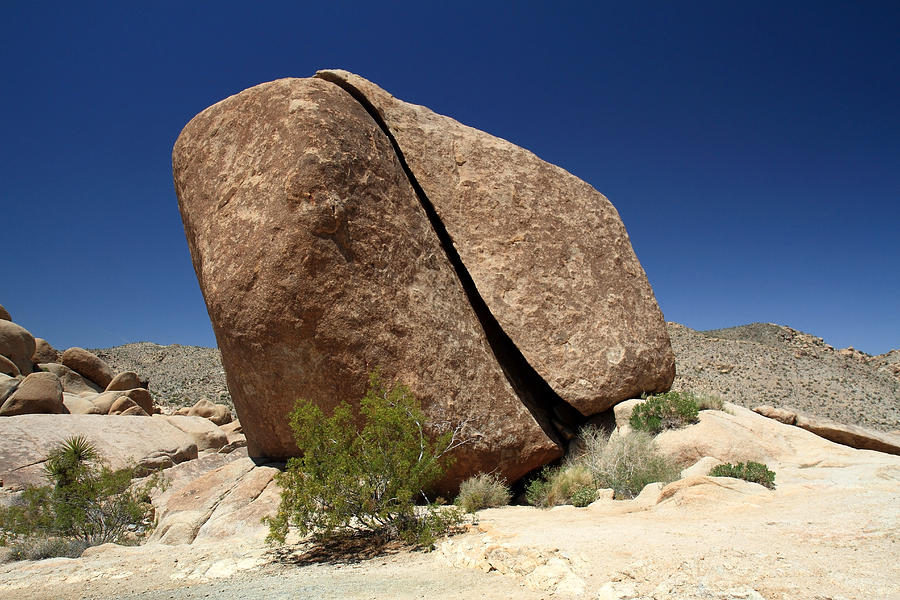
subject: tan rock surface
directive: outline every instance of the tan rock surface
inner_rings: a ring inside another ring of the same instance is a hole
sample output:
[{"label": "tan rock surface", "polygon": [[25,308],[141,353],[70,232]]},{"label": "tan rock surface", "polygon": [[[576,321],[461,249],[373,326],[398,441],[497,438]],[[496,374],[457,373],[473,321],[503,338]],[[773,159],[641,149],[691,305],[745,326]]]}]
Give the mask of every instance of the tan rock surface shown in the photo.
[{"label": "tan rock surface", "polygon": [[67,392],[63,392],[63,403],[70,414],[102,414],[92,401],[79,395]]},{"label": "tan rock surface", "polygon": [[355,88],[374,106],[396,140],[411,169],[440,218],[489,310],[532,366],[562,398],[586,415],[596,414],[622,400],[648,392],[668,390],[674,377],[674,358],[664,320],[619,215],[607,198],[583,181],[522,148],[417,105],[402,102],[369,81],[345,71],[320,71],[316,76]]},{"label": "tan rock surface", "polygon": [[123,371],[125,372],[118,373],[106,387],[104,391],[122,391],[129,390],[141,387],[141,381],[139,377],[136,373],[129,371]]},{"label": "tan rock surface", "polygon": [[113,378],[113,372],[107,364],[94,354],[80,347],[72,347],[63,352],[61,359],[62,364],[68,367],[96,384],[103,390],[109,385]]},{"label": "tan rock surface", "polygon": [[853,425],[837,423],[827,419],[799,414],[796,418],[795,425],[831,441],[855,448],[873,450],[892,454],[900,455],[900,437],[895,434],[875,431]]},{"label": "tan rock surface", "polygon": [[109,392],[104,392],[90,399],[95,405],[100,410],[101,414],[109,414],[113,404],[121,397],[125,395],[119,391],[111,391]]},{"label": "tan rock surface", "polygon": [[81,375],[68,367],[59,363],[39,363],[39,366],[42,370],[53,373],[59,378],[65,392],[86,396],[90,395],[93,396],[102,391],[101,387]]},{"label": "tan rock surface", "polygon": [[209,449],[219,449],[227,443],[227,437],[225,433],[215,425],[205,418],[190,416],[179,416],[153,415],[155,420],[159,419],[167,422],[174,427],[179,429],[190,437],[201,451]]},{"label": "tan rock surface", "polygon": [[46,413],[53,414],[59,414],[68,412],[63,403],[63,389],[58,378],[53,373],[39,372],[28,375],[7,399],[0,408],[0,416],[5,417],[28,414]]},{"label": "tan rock surface", "polygon": [[32,362],[36,364],[45,363],[58,363],[61,357],[60,352],[54,348],[44,338],[35,338],[35,350],[32,357]]},{"label": "tan rock surface", "polygon": [[153,397],[147,389],[140,387],[137,388],[129,389],[121,393],[129,398],[137,405],[143,409],[146,413],[151,414],[153,411]]},{"label": "tan rock surface", "polygon": [[42,472],[43,463],[49,451],[62,440],[72,436],[83,435],[96,445],[113,468],[122,468],[130,464],[137,464],[145,457],[161,451],[176,452],[178,448],[195,445],[193,438],[163,419],[133,419],[116,416],[92,415],[55,415],[31,414],[0,419],[0,479],[5,487],[20,488],[27,484],[40,485],[45,483]]},{"label": "tan rock surface", "polygon": [[220,404],[215,404],[206,399],[201,399],[195,403],[192,407],[183,407],[174,413],[178,415],[198,416],[208,419],[217,425],[222,426],[232,421],[232,416],[230,411],[227,406]]},{"label": "tan rock surface", "polygon": [[10,314],[1,304],[0,306],[0,320],[3,320],[12,321]]},{"label": "tan rock surface", "polygon": [[17,366],[8,358],[0,353],[0,373],[12,377],[19,377],[21,374]]},{"label": "tan rock surface", "polygon": [[6,357],[15,364],[21,374],[26,375],[32,373],[32,364],[31,359],[35,350],[35,340],[31,333],[22,327],[8,320],[0,320],[0,354]]},{"label": "tan rock surface", "polygon": [[113,415],[117,415],[121,414],[125,411],[134,408],[141,408],[130,398],[124,395],[118,397],[111,406],[108,414]]},{"label": "tan rock surface", "polygon": [[387,379],[399,378],[412,388],[432,423],[466,422],[471,443],[461,449],[451,481],[476,471],[496,469],[512,481],[560,454],[515,395],[494,358],[463,291],[386,138],[360,104],[335,85],[317,79],[281,80],[254,87],[208,108],[188,124],[177,141],[173,156],[176,190],[194,265],[217,338],[235,405],[246,435],[251,456],[289,456],[296,452],[285,417],[300,395],[330,410],[339,400],[359,400],[365,391],[368,373],[380,364]]}]

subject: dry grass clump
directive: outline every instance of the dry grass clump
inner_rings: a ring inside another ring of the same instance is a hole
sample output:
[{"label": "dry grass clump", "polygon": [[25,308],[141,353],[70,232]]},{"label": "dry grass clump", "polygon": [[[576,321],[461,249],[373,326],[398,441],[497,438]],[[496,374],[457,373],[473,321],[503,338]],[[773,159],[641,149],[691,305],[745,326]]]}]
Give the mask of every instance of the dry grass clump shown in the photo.
[{"label": "dry grass clump", "polygon": [[510,490],[503,479],[492,473],[482,473],[469,478],[462,483],[455,504],[467,512],[472,513],[481,509],[508,505],[512,495]]},{"label": "dry grass clump", "polygon": [[718,396],[710,394],[703,394],[695,397],[697,407],[699,411],[706,410],[713,410],[724,411],[724,400]]},{"label": "dry grass clump", "polygon": [[614,434],[610,436],[595,428],[584,428],[580,435],[582,450],[578,456],[570,459],[560,467],[543,470],[538,478],[531,481],[526,488],[526,501],[534,506],[545,507],[564,504],[586,505],[595,499],[597,490],[612,488],[617,499],[634,498],[648,483],[659,482],[668,483],[677,479],[680,473],[680,466],[659,452],[653,439],[649,434],[641,431],[633,431],[625,435]]}]

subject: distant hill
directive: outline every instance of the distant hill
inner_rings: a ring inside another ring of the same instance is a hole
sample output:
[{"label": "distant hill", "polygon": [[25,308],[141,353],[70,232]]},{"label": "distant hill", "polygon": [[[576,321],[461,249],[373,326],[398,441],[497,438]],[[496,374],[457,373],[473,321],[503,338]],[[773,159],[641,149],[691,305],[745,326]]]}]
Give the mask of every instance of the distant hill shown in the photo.
[{"label": "distant hill", "polygon": [[[885,431],[900,430],[900,349],[875,357],[852,349],[836,350],[818,337],[780,325],[761,323],[708,331],[696,331],[671,321],[668,326],[676,358],[675,388],[718,395],[730,402],[748,407],[764,404],[786,407],[848,423]],[[131,370],[149,378],[151,392],[177,406],[190,405],[202,397],[232,405],[219,352],[214,348],[175,345],[165,346],[142,342],[93,351],[117,371]]]},{"label": "distant hill", "polygon": [[676,357],[676,373],[675,388],[715,394],[731,402],[748,407],[764,404],[791,408],[843,422],[885,431],[900,429],[900,351],[896,350],[883,355],[871,356],[851,348],[837,350],[816,336],[777,324],[757,323],[724,329],[696,331],[671,321],[668,327]]}]

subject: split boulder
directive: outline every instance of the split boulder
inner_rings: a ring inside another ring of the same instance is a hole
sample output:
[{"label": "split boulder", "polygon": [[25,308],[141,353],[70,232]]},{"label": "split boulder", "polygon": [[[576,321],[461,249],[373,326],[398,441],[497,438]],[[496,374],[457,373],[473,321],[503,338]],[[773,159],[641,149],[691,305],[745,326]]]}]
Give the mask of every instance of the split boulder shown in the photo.
[{"label": "split boulder", "polygon": [[[468,443],[459,449],[449,486],[476,471],[494,471],[512,481],[561,455],[561,450],[519,400],[496,361],[476,315],[386,135],[357,100],[336,85],[319,79],[287,79],[256,86],[206,109],[186,126],[175,145],[173,160],[176,188],[189,247],[222,355],[230,391],[245,431],[251,456],[287,457],[297,453],[286,416],[301,395],[330,412],[339,401],[361,399],[370,371],[381,364],[385,378],[403,380],[419,398],[433,431],[463,423]],[[252,364],[266,364],[266,369],[246,368]]]}]

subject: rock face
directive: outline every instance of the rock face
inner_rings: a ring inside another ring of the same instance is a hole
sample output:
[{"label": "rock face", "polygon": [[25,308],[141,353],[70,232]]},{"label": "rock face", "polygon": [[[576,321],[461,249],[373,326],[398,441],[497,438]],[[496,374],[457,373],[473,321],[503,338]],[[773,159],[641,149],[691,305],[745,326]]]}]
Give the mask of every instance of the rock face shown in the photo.
[{"label": "rock face", "polygon": [[32,362],[36,364],[45,363],[58,363],[62,355],[43,338],[35,338],[35,351],[32,358]]},{"label": "rock face", "polygon": [[286,457],[296,452],[285,417],[300,396],[329,410],[341,401],[361,398],[369,372],[381,365],[385,378],[403,380],[419,398],[433,429],[464,423],[468,443],[461,447],[447,484],[479,471],[495,471],[512,481],[561,454],[561,446],[583,419],[639,393],[667,390],[674,375],[674,360],[662,317],[614,207],[592,187],[526,151],[418,107],[397,101],[374,85],[341,71],[312,79],[285,79],[250,88],[205,110],[187,125],[175,145],[173,160],[177,196],[194,265],[218,341],[232,396],[246,434],[250,456]]},{"label": "rock face", "polygon": [[601,412],[621,400],[668,389],[674,378],[674,358],[663,318],[645,274],[632,249],[627,232],[609,200],[585,182],[520,147],[419,106],[397,100],[373,83],[346,71],[317,72],[317,76],[346,87],[372,105],[394,137],[403,156],[455,245],[460,257],[492,315],[535,370],[562,398],[586,416]]},{"label": "rock face", "polygon": [[231,422],[232,418],[231,412],[226,406],[219,404],[215,404],[205,399],[201,399],[195,403],[193,407],[184,407],[176,411],[176,415],[200,416],[208,419],[217,425],[221,426]]}]

